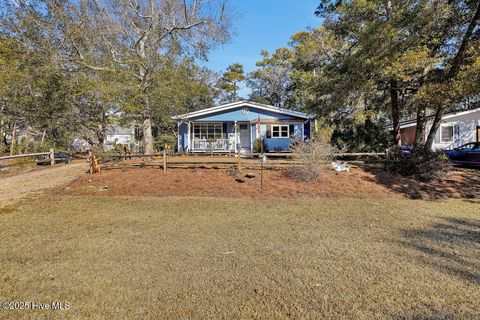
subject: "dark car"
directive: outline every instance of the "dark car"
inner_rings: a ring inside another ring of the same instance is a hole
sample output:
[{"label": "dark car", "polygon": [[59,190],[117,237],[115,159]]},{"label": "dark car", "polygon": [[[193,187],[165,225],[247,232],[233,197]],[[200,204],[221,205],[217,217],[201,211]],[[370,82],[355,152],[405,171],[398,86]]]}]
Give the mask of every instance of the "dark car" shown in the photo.
[{"label": "dark car", "polygon": [[[55,164],[56,163],[70,163],[71,160],[70,155],[63,153],[54,153]],[[38,165],[49,165],[51,162],[50,156],[48,155],[42,155],[44,156],[40,156],[35,160],[37,164]]]},{"label": "dark car", "polygon": [[472,142],[463,145],[459,147],[452,150],[447,150],[446,153],[449,158],[453,164],[458,165],[469,165],[480,166],[480,142]]},{"label": "dark car", "polygon": [[400,150],[403,156],[408,156],[410,155],[412,151],[412,147],[406,146],[402,146],[401,145]]}]

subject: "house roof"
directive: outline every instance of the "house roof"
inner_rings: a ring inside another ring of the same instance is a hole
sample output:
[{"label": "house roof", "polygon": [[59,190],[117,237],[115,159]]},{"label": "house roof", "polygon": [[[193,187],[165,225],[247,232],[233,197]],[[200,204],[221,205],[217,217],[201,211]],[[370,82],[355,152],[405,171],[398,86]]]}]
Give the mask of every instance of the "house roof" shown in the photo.
[{"label": "house roof", "polygon": [[242,100],[242,101],[235,102],[212,107],[184,114],[179,115],[172,117],[172,119],[179,120],[188,119],[228,110],[244,106],[255,108],[259,109],[288,115],[301,118],[308,119],[316,117],[305,113],[284,108],[277,107],[260,103]]},{"label": "house roof", "polygon": [[[474,108],[476,109],[465,110],[455,111],[443,114],[442,120],[445,120],[451,118],[468,114],[480,111],[480,108]],[[400,128],[405,128],[412,127],[416,126],[416,119],[410,119],[408,120],[400,121]],[[391,123],[387,125],[388,130],[389,129],[393,129],[393,127],[392,123]],[[435,115],[431,115],[427,117],[428,120],[432,119]]]}]

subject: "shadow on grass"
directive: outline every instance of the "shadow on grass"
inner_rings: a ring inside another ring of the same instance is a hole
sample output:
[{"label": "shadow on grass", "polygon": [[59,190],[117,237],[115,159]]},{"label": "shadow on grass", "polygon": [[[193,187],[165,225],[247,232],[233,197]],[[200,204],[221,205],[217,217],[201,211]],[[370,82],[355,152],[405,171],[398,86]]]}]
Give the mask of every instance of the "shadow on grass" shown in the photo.
[{"label": "shadow on grass", "polygon": [[387,172],[378,167],[370,167],[365,169],[374,175],[372,178],[365,178],[366,180],[380,184],[411,199],[426,199],[430,200],[451,198],[472,199],[480,199],[480,169],[455,168],[447,176],[439,181],[433,182],[422,182],[411,178],[407,178]]},{"label": "shadow on grass", "polygon": [[444,218],[443,222],[435,224],[425,229],[415,229],[403,230],[403,240],[399,241],[401,245],[411,250],[413,260],[419,263],[433,268],[440,271],[468,281],[475,284],[480,284],[480,221],[455,218]]},{"label": "shadow on grass", "polygon": [[424,313],[406,317],[407,316],[393,316],[392,318],[396,320],[450,320],[471,319],[475,319],[476,315],[472,314],[459,316],[458,314],[452,313],[446,313],[433,309],[429,310],[431,311],[424,312]]}]

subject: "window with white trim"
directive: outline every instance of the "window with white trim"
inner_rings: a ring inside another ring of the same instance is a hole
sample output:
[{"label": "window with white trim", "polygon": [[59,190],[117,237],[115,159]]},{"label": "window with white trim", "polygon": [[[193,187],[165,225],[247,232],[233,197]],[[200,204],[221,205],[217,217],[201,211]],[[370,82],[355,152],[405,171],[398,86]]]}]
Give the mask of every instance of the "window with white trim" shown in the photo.
[{"label": "window with white trim", "polygon": [[272,138],[289,138],[289,125],[273,125],[271,126],[272,134]]},{"label": "window with white trim", "polygon": [[219,139],[223,138],[223,124],[221,123],[193,123],[193,132],[194,138],[201,139]]},{"label": "window with white trim", "polygon": [[441,142],[444,143],[448,143],[453,142],[454,130],[454,129],[453,125],[447,125],[445,126],[441,126]]}]

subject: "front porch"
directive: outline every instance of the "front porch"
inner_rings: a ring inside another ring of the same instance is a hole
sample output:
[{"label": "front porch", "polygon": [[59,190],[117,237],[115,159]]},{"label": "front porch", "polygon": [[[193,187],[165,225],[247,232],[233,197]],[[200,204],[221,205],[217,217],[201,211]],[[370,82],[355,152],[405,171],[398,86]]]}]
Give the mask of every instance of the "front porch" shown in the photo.
[{"label": "front porch", "polygon": [[235,153],[239,152],[246,153],[253,151],[253,144],[251,130],[252,127],[250,123],[246,122],[229,121],[227,122],[190,122],[188,136],[189,141],[188,145],[191,146],[188,152],[206,153],[204,152],[219,153]]}]

